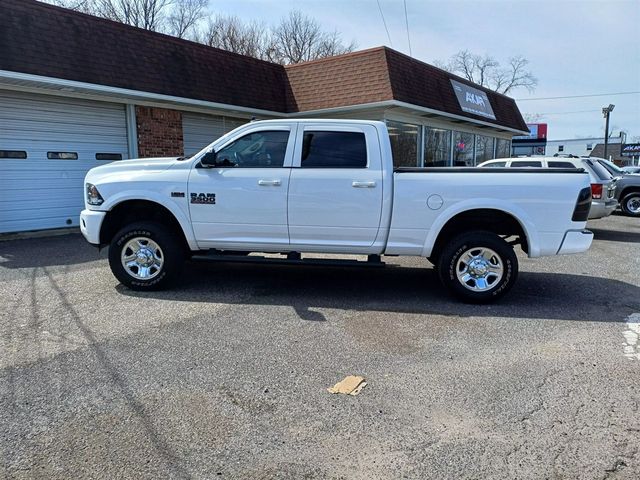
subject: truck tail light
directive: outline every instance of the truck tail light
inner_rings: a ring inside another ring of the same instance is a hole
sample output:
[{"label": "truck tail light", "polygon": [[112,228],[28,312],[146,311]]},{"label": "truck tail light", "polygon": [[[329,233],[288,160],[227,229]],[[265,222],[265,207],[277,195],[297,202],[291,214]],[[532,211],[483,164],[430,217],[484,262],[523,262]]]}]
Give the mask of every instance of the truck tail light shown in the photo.
[{"label": "truck tail light", "polygon": [[602,198],[603,186],[602,184],[591,184],[591,195],[593,199],[600,199]]},{"label": "truck tail light", "polygon": [[587,187],[583,188],[579,193],[575,208],[572,217],[572,221],[579,222],[583,222],[587,221],[590,209],[592,196],[592,189],[594,185],[592,183],[591,188]]}]

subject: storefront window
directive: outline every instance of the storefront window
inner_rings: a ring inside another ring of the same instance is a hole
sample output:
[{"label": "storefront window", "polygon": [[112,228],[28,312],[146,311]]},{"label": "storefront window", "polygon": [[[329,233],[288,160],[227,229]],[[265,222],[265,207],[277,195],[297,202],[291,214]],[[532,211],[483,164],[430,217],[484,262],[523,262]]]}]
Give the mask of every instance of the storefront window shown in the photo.
[{"label": "storefront window", "polygon": [[514,144],[513,149],[513,156],[529,156],[534,154],[534,147],[530,146],[519,146]]},{"label": "storefront window", "polygon": [[475,158],[475,166],[483,162],[494,158],[494,138],[482,135],[476,135]]},{"label": "storefront window", "polygon": [[495,158],[509,158],[511,151],[511,144],[510,140],[500,139],[496,139],[496,153]]},{"label": "storefront window", "polygon": [[424,167],[439,167],[450,166],[451,158],[451,136],[452,132],[448,130],[429,127],[425,127],[424,140]]},{"label": "storefront window", "polygon": [[454,134],[454,141],[453,164],[455,166],[473,166],[474,135],[469,133],[455,131]]},{"label": "storefront window", "polygon": [[418,147],[420,139],[421,126],[401,122],[386,120],[390,138],[393,157],[393,163],[395,167],[414,167],[419,166],[418,151]]}]

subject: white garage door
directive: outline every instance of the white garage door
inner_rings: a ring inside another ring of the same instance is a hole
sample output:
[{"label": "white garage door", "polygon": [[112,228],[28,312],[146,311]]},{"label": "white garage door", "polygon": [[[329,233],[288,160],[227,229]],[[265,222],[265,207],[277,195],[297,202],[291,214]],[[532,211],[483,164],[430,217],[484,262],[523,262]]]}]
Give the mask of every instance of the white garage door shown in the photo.
[{"label": "white garage door", "polygon": [[219,137],[243,124],[249,120],[236,118],[184,112],[183,115],[183,138],[185,155],[190,155],[196,153]]},{"label": "white garage door", "polygon": [[125,105],[3,90],[0,91],[0,233],[55,228],[78,225],[78,217],[84,202],[84,176],[90,168],[115,160],[128,158]]}]

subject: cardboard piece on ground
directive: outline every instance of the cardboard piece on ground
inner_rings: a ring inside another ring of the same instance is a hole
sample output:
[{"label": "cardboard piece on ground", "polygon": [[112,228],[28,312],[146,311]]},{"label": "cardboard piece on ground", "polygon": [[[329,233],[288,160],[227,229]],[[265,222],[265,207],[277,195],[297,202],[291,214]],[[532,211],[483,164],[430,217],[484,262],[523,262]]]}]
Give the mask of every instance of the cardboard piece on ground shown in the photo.
[{"label": "cardboard piece on ground", "polygon": [[328,392],[335,394],[340,393],[354,396],[359,394],[362,389],[368,384],[363,377],[350,375],[341,381],[336,384],[332,387],[328,388]]}]

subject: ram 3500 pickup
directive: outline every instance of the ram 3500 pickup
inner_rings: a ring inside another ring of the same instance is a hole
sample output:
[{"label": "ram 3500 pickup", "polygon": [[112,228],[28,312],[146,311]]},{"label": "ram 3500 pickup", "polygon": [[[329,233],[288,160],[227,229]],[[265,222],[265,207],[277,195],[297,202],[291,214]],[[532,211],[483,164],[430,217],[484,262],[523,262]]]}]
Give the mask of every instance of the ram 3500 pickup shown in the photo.
[{"label": "ram 3500 pickup", "polygon": [[272,120],[251,122],[228,133],[191,157],[129,160],[115,162],[89,170],[85,182],[85,209],[81,213],[80,229],[90,244],[109,247],[108,259],[113,273],[122,284],[136,290],[161,289],[175,280],[185,259],[205,253],[220,256],[251,252],[281,253],[299,262],[303,252],[368,255],[370,261],[379,261],[381,255],[408,255],[425,257],[434,265],[443,284],[455,295],[470,302],[488,302],[506,293],[515,283],[519,266],[513,246],[517,244],[531,257],[582,252],[588,249],[594,235],[585,228],[591,200],[589,175],[578,169],[394,168],[389,136],[384,122],[370,121],[328,120]]}]

